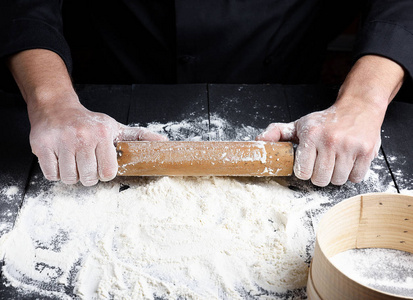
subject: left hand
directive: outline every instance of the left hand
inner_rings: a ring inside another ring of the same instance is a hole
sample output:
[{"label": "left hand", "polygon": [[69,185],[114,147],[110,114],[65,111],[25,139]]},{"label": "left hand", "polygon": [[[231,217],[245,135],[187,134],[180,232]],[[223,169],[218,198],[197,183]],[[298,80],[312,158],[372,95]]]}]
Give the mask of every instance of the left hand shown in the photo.
[{"label": "left hand", "polygon": [[375,55],[365,55],[358,59],[347,76],[341,87],[335,104],[326,110],[309,114],[292,123],[273,123],[261,134],[256,139],[266,141],[292,141],[298,143],[295,160],[294,172],[297,177],[303,180],[311,179],[313,184],[324,187],[330,183],[342,186],[348,179],[354,182],[360,182],[366,174],[374,157],[377,156],[381,143],[380,132],[387,107],[399,90],[403,82],[405,72],[399,64],[387,58]]},{"label": "left hand", "polygon": [[322,187],[329,184],[342,185],[349,179],[353,182],[360,182],[368,171],[372,161],[378,154],[381,142],[380,131],[382,119],[374,116],[371,111],[360,111],[354,106],[345,107],[333,105],[326,110],[312,113],[290,123],[273,123],[261,134],[256,139],[266,141],[292,141],[298,143],[295,157],[294,172],[297,178],[304,180],[311,179],[312,183]]}]

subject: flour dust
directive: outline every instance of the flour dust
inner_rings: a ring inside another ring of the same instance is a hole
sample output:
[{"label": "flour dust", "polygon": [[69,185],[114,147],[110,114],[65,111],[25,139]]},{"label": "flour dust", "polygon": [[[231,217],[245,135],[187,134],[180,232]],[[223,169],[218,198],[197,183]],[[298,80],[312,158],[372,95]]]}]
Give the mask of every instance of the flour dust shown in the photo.
[{"label": "flour dust", "polygon": [[[365,181],[359,185],[349,183],[341,187],[316,188],[309,183],[290,178],[146,177],[130,179],[120,177],[110,182],[87,188],[78,185],[72,186],[56,183],[43,189],[37,188],[38,182],[32,182],[29,188],[36,191],[27,194],[14,228],[0,239],[0,250],[5,262],[2,271],[9,284],[19,289],[21,293],[68,299],[306,299],[305,286],[314,243],[316,225],[324,212],[336,202],[364,191],[389,191],[394,187],[379,176],[383,160],[379,157]],[[252,140],[263,130],[246,126],[236,127],[216,115],[209,120],[200,119],[149,125],[150,130],[168,135],[171,140]],[[11,196],[17,191],[9,189],[5,192]]]}]

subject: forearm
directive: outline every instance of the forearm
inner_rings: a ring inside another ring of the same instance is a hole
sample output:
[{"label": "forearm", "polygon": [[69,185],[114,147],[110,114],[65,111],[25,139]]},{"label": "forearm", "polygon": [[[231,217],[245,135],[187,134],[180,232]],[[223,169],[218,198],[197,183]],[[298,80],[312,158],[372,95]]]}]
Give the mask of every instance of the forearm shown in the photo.
[{"label": "forearm", "polygon": [[360,58],[355,64],[349,73],[340,89],[335,105],[339,107],[348,107],[366,109],[372,110],[372,112],[380,114],[383,118],[388,105],[393,99],[402,85],[405,73],[403,69],[400,65],[389,59],[380,56],[372,55],[367,55]]},{"label": "forearm", "polygon": [[73,88],[71,80],[65,64],[59,55],[51,51],[43,49],[34,49],[20,52],[10,57],[8,61],[9,68],[24,98],[28,105],[29,109],[50,104],[64,97],[68,101],[77,101],[77,97]]}]

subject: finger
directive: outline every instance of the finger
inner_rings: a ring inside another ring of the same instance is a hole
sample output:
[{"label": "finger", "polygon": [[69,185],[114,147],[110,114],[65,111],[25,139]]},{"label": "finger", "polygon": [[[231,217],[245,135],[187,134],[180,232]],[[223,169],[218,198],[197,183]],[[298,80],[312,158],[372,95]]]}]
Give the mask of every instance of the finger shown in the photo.
[{"label": "finger", "polygon": [[76,167],[75,155],[70,151],[66,149],[61,149],[60,151],[59,149],[59,154],[58,158],[60,175],[62,182],[63,182],[67,184],[73,184],[77,183],[79,179]]},{"label": "finger", "polygon": [[77,169],[79,174],[80,182],[85,186],[91,186],[97,184],[98,180],[97,160],[96,159],[95,149],[90,147],[85,147],[82,151],[78,152],[76,156]]},{"label": "finger", "polygon": [[354,163],[354,158],[344,155],[337,155],[333,174],[331,179],[331,183],[335,185],[342,185],[346,183],[349,178],[349,175],[352,170]]},{"label": "finger", "polygon": [[40,167],[46,179],[50,180],[51,181],[57,181],[60,179],[59,172],[58,160],[57,157],[54,152],[48,149],[49,150],[44,150],[42,154],[38,156]]},{"label": "finger", "polygon": [[350,181],[356,183],[357,183],[361,182],[364,178],[370,167],[371,163],[372,160],[366,156],[359,156],[355,161],[354,165],[351,172],[349,176]]},{"label": "finger", "polygon": [[151,131],[146,128],[140,127],[136,127],[122,126],[120,130],[120,134],[116,140],[119,141],[165,141],[169,139],[165,136]]},{"label": "finger", "polygon": [[296,139],[296,135],[295,122],[292,122],[288,123],[272,123],[265,129],[266,130],[256,137],[256,140],[267,141],[271,141],[275,142],[282,141],[291,141]]},{"label": "finger", "polygon": [[108,181],[113,179],[116,175],[118,167],[117,160],[116,149],[111,141],[107,140],[98,144],[96,151],[97,166],[99,179],[103,181]]},{"label": "finger", "polygon": [[317,152],[315,146],[310,146],[306,143],[300,143],[297,148],[295,156],[294,168],[294,172],[296,177],[302,180],[307,180],[311,178],[313,171]]},{"label": "finger", "polygon": [[331,151],[322,150],[317,153],[317,155],[314,167],[313,174],[311,178],[312,183],[317,186],[324,187],[330,183],[334,169],[335,161],[335,153]]}]

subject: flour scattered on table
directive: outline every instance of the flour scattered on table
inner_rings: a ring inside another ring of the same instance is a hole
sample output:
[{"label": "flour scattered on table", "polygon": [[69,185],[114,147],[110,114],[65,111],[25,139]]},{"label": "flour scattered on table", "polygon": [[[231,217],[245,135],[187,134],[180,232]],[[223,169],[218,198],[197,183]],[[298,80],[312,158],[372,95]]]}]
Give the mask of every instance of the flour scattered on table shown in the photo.
[{"label": "flour scattered on table", "polygon": [[170,140],[185,140],[196,141],[205,140],[224,141],[228,140],[245,141],[254,140],[257,135],[263,131],[263,129],[255,128],[247,125],[235,126],[218,115],[211,115],[210,119],[199,118],[186,120],[179,122],[169,122],[165,124],[159,123],[153,123],[148,125],[147,128],[151,131],[167,135]]},{"label": "flour scattered on table", "polygon": [[19,192],[20,192],[18,187],[14,185],[11,185],[11,186],[3,188],[0,192],[0,195],[6,196],[2,198],[3,200],[8,201],[12,200],[15,196],[17,196]]},{"label": "flour scattered on table", "polygon": [[269,293],[281,293],[305,286],[308,268],[306,246],[313,233],[310,227],[303,224],[306,210],[321,203],[310,203],[304,198],[296,197],[291,190],[270,179],[196,178],[172,178],[164,177],[130,180],[120,189],[120,181],[102,184],[92,189],[56,184],[49,193],[27,199],[26,203],[12,232],[3,238],[1,247],[5,255],[4,273],[13,284],[29,290],[49,289],[49,293],[63,296],[66,286],[73,286],[75,295],[83,299],[146,299],[155,296],[168,299],[183,297],[190,299],[237,299],[246,294],[259,296],[265,291]]},{"label": "flour scattered on table", "polygon": [[[362,185],[348,184],[339,188],[315,189],[310,183],[291,178],[220,178],[208,177],[192,178],[170,177],[125,179],[121,178],[89,188],[56,183],[42,192],[27,194],[14,229],[0,239],[0,251],[4,259],[3,273],[11,285],[26,293],[32,292],[47,296],[55,296],[62,299],[305,299],[305,284],[315,236],[314,227],[324,212],[336,202],[360,192],[364,188],[368,191],[383,191],[391,189],[373,169]],[[210,120],[200,119],[149,125],[148,129],[165,134],[172,140],[252,140],[263,130],[246,126],[235,127],[218,116],[211,116]],[[13,194],[15,190],[6,190],[6,194]]]}]

